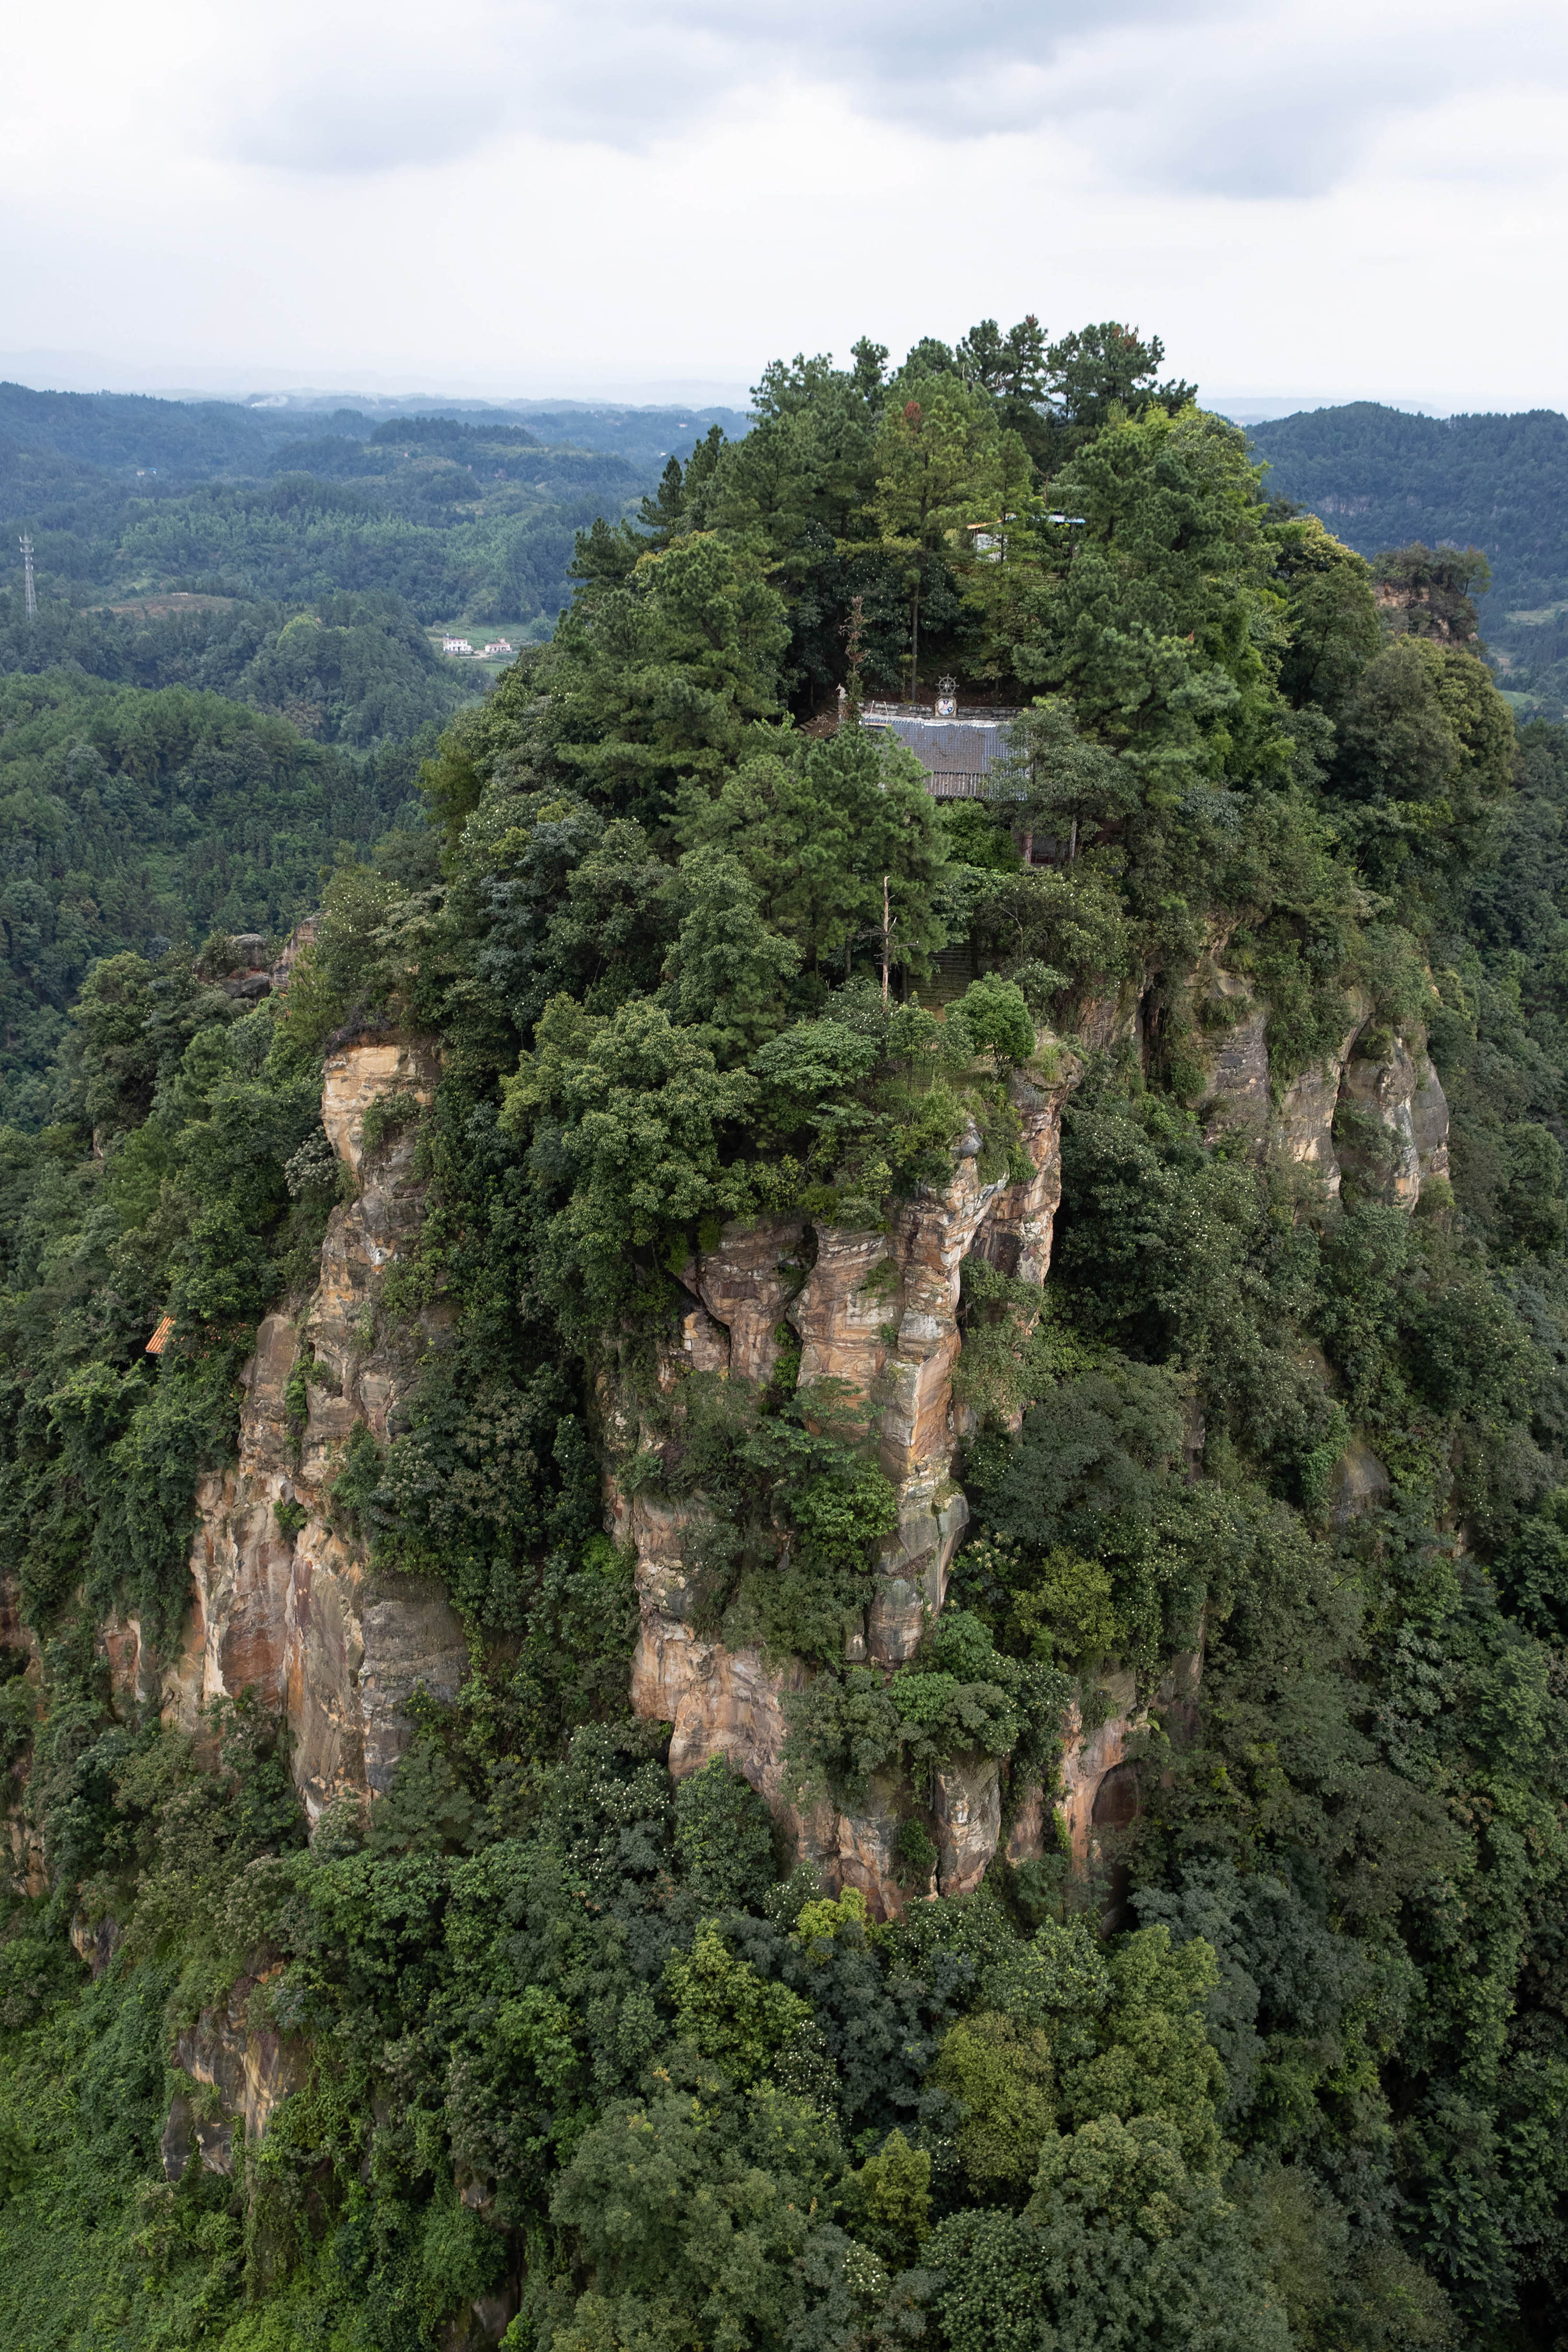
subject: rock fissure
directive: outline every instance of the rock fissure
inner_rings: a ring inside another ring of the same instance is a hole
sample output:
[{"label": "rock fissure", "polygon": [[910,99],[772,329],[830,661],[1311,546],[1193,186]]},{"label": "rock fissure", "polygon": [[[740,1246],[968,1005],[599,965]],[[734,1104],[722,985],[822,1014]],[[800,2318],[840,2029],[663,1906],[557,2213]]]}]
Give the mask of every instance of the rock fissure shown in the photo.
[{"label": "rock fissure", "polygon": [[[351,1437],[362,1426],[381,1444],[441,1311],[432,1309],[414,1336],[372,1330],[386,1269],[417,1239],[425,1195],[408,1136],[368,1154],[363,1142],[364,1116],[377,1099],[395,1093],[429,1101],[439,1072],[433,1055],[415,1043],[349,1042],[327,1056],[321,1118],[339,1161],[358,1179],[357,1196],[331,1211],[316,1288],[295,1317],[279,1310],[264,1319],[242,1378],[245,1391],[237,1461],[200,1483],[190,1610],[181,1650],[162,1672],[157,1690],[146,1688],[139,1630],[114,1670],[125,1695],[159,1701],[165,1717],[195,1733],[207,1703],[247,1689],[287,1715],[296,1781],[312,1822],[333,1800],[384,1794],[413,1735],[407,1705],[417,1686],[450,1700],[468,1661],[462,1623],[442,1590],[417,1579],[371,1572],[367,1546],[334,1514],[331,1491]],[[289,1385],[308,1349],[304,1428],[291,1424]],[[279,1520],[279,1505],[305,1515],[291,1529]]]}]

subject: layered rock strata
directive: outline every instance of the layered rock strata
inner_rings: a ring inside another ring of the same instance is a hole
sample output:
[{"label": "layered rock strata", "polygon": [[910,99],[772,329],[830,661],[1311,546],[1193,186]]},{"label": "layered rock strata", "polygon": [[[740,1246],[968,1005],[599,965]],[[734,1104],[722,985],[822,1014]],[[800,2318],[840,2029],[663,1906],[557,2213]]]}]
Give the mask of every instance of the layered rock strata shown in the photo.
[{"label": "layered rock strata", "polygon": [[1328,1199],[1339,1197],[1345,1166],[1408,1212],[1416,1207],[1424,1186],[1448,1171],[1447,1101],[1421,1035],[1379,1037],[1369,1052],[1370,1000],[1353,990],[1347,998],[1347,1024],[1334,1049],[1305,1068],[1272,1095],[1268,1054],[1268,1006],[1251,996],[1237,977],[1207,960],[1200,971],[1205,1009],[1211,1020],[1202,1110],[1206,1141],[1240,1136],[1257,1157],[1296,1166],[1317,1176]]},{"label": "layered rock strata", "polygon": [[[1033,1174],[1026,1183],[980,1178],[978,1133],[963,1137],[946,1185],[922,1189],[885,1232],[852,1232],[784,1216],[732,1223],[684,1269],[690,1306],[680,1320],[678,1350],[686,1364],[761,1382],[771,1374],[786,1340],[799,1344],[801,1381],[842,1381],[898,1497],[898,1527],[879,1557],[872,1602],[850,1640],[850,1654],[889,1669],[912,1655],[929,1617],[942,1607],[950,1565],[963,1533],[968,1507],[952,1473],[958,1434],[952,1381],[960,1351],[960,1266],[972,1253],[1037,1288],[1045,1283],[1060,1189],[1060,1115],[1078,1066],[1068,1076],[1015,1083],[1014,1097]],[[671,1769],[679,1777],[721,1754],[751,1780],[833,1886],[859,1885],[879,1916],[900,1906],[892,1846],[901,1819],[890,1784],[858,1815],[820,1803],[801,1812],[793,1802],[784,1760],[784,1696],[803,1670],[769,1668],[757,1653],[699,1639],[689,1622],[690,1535],[700,1509],[622,1493],[611,1483],[610,1531],[636,1547],[642,1617],[631,1682],[634,1711],[672,1723]],[[941,1776],[933,1795],[940,1891],[952,1894],[975,1885],[995,1849],[1001,1813],[994,1763],[979,1761]]]},{"label": "layered rock strata", "polygon": [[321,1120],[339,1161],[357,1181],[357,1196],[332,1210],[322,1248],[318,1286],[300,1312],[268,1316],[246,1368],[237,1460],[198,1487],[199,1524],[191,1559],[192,1603],[179,1654],[163,1664],[146,1656],[136,1622],[110,1623],[105,1641],[121,1693],[159,1704],[165,1718],[198,1733],[206,1705],[247,1689],[287,1714],[296,1781],[312,1821],[336,1797],[383,1793],[412,1737],[407,1701],[420,1685],[449,1700],[468,1664],[463,1626],[442,1591],[416,1579],[371,1573],[365,1547],[331,1509],[331,1490],[355,1429],[363,1425],[384,1444],[399,1400],[411,1383],[419,1349],[440,1337],[441,1308],[390,1329],[379,1306],[386,1271],[417,1236],[424,1201],[408,1132],[367,1154],[363,1121],[372,1103],[391,1094],[428,1101],[438,1071],[432,1056],[416,1045],[378,1038],[346,1042],[327,1059]]}]

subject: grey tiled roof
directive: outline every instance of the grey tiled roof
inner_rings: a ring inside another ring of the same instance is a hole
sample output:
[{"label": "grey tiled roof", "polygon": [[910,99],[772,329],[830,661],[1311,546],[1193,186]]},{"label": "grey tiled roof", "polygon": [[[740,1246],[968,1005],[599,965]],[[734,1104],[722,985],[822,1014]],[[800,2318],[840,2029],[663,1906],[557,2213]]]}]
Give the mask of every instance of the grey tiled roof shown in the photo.
[{"label": "grey tiled roof", "polygon": [[912,716],[868,713],[861,723],[889,734],[912,751],[928,772],[933,791],[943,796],[976,791],[980,779],[989,775],[1008,755],[1006,722],[994,719],[932,720]]}]

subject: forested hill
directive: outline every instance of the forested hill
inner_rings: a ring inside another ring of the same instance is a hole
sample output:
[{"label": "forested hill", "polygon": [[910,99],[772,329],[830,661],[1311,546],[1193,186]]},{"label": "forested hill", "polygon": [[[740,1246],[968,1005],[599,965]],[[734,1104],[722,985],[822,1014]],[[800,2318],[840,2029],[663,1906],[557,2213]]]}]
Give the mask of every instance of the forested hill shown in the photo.
[{"label": "forested hill", "polygon": [[[722,428],[701,411],[541,410],[536,426],[476,403],[447,414],[404,402],[321,409],[44,393],[5,383],[0,392],[0,1116],[33,1128],[50,1112],[48,1065],[74,993],[95,958],[192,950],[211,928],[280,935],[306,910],[338,853],[363,854],[389,826],[443,725],[489,688],[501,663],[447,657],[432,624],[520,646],[547,637],[566,601],[577,532],[601,516],[618,520],[656,481],[674,436]],[[37,612],[26,613],[16,541],[25,531],[36,549]]]},{"label": "forested hill", "polygon": [[[375,761],[192,688],[14,674],[0,735],[10,863],[72,937],[153,919],[161,890],[225,924],[276,856],[295,887],[321,833],[346,824],[285,988],[237,973],[233,940],[148,937],[100,961],[39,1045],[46,1124],[0,1129],[0,1789],[12,1872],[0,1896],[0,2344],[29,2352],[1562,2352],[1568,2277],[1568,729],[1515,722],[1477,647],[1464,560],[1413,546],[1383,568],[1267,494],[1242,434],[1161,373],[1162,346],[1111,320],[1053,340],[1036,320],[769,366],[746,436],[700,436],[636,511],[584,529],[559,625],[445,729],[408,823],[372,848]],[[1016,712],[994,796],[941,802],[872,701]],[[474,469],[407,453],[407,492]],[[249,875],[218,870],[243,825]]]},{"label": "forested hill", "polygon": [[94,965],[129,951],[157,960],[176,950],[187,956],[208,933],[260,933],[278,944],[319,896],[322,873],[341,856],[364,856],[410,810],[421,745],[387,743],[363,759],[304,738],[287,720],[187,687],[120,688],[59,670],[0,679],[0,835],[6,856],[0,897],[0,1120],[32,1130],[48,1122],[58,1104],[53,1066],[79,988]]},{"label": "forested hill", "polygon": [[48,451],[105,469],[162,470],[198,478],[216,473],[258,469],[280,436],[277,423],[267,412],[223,402],[187,403],[144,395],[64,393],[35,389],[8,382],[0,383],[0,436],[22,448]]},{"label": "forested hill", "polygon": [[358,407],[193,403],[117,394],[54,394],[0,384],[0,529],[9,544],[25,530],[35,539],[39,576],[79,603],[173,589],[299,602],[344,589],[397,594],[426,623],[465,620],[545,635],[568,596],[573,534],[601,513],[616,519],[653,484],[671,451],[712,430],[743,434],[746,420],[731,412],[534,404],[526,422],[513,408],[383,402]]},{"label": "forested hill", "polygon": [[168,472],[189,478],[258,472],[290,445],[330,436],[363,440],[382,427],[431,420],[477,435],[489,425],[545,446],[558,446],[616,455],[645,469],[717,425],[731,438],[743,434],[749,420],[743,412],[720,407],[629,406],[615,403],[523,400],[504,404],[429,397],[331,399],[300,394],[261,397],[245,403],[190,400],[143,394],[60,393],[0,382],[0,435],[22,446],[140,474]]},{"label": "forested hill", "polygon": [[1249,427],[1253,449],[1268,464],[1268,489],[1320,513],[1331,530],[1368,557],[1415,541],[1479,547],[1491,566],[1491,592],[1479,601],[1483,634],[1504,667],[1504,684],[1531,697],[1548,716],[1560,717],[1568,684],[1568,417],[1553,411],[1429,418],[1365,402],[1308,412]]}]

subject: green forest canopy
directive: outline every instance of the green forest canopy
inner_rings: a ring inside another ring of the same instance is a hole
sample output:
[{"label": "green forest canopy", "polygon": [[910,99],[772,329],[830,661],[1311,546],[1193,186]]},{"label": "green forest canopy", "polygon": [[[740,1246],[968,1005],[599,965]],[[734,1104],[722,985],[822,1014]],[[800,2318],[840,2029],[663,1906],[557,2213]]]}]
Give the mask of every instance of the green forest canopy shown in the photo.
[{"label": "green forest canopy", "polygon": [[531,425],[513,410],[458,403],[455,413],[408,413],[408,403],[329,409],[44,393],[0,383],[0,526],[9,545],[25,530],[34,537],[40,581],[78,604],[174,590],[297,604],[347,591],[399,597],[426,624],[465,618],[548,627],[569,597],[573,534],[600,513],[619,514],[653,481],[678,432],[745,429],[733,412],[528,407]]},{"label": "green forest canopy", "polygon": [[1554,411],[1430,418],[1360,402],[1252,425],[1253,449],[1268,464],[1268,491],[1312,509],[1336,535],[1368,557],[1411,541],[1479,548],[1490,566],[1490,592],[1481,604],[1483,634],[1505,667],[1504,685],[1531,698],[1526,706],[1560,719],[1568,688],[1568,418]]},{"label": "green forest canopy", "polygon": [[[1032,318],[889,360],[878,346],[769,368],[744,441],[701,440],[631,518],[594,524],[555,637],[453,722],[422,775],[430,835],[339,866],[286,1000],[237,1003],[186,949],[100,964],[67,1016],[46,1129],[5,1134],[0,1555],[44,1664],[0,1685],[5,1751],[48,1852],[49,1891],[9,1903],[0,1953],[0,2313],[16,2345],[431,2347],[507,2333],[510,2352],[794,2352],[812,2345],[1227,2351],[1552,2345],[1568,2299],[1568,734],[1514,722],[1473,650],[1462,584],[1408,557],[1390,604],[1360,554],[1263,496],[1243,436],[1160,376],[1161,347],[1112,322],[1051,342]],[[443,1581],[469,1627],[475,1667],[369,1816],[335,1809],[308,1844],[277,1725],[233,1707],[202,1748],[106,1704],[93,1622],[116,1606],[166,1644],[184,1607],[194,1482],[233,1452],[237,1370],[263,1309],[303,1297],[336,1190],[316,1123],[321,1051],[351,1019],[437,1037],[445,1075],[415,1141],[427,1223],[386,1317],[445,1312],[387,1449],[357,1433],[331,1505],[375,1563]],[[1090,1055],[1067,1117],[1058,1253],[1045,1303],[973,1273],[964,1307],[972,1539],[917,1656],[891,1674],[844,1662],[890,1497],[853,1414],[784,1361],[768,1387],[644,1377],[691,1244],[723,1216],[793,1207],[816,1227],[875,1228],[976,1129],[982,1175],[1019,1171],[1012,1077],[1035,1084],[1088,1003],[1137,982],[1148,1052]],[[705,1511],[696,1630],[800,1662],[792,1764],[844,1801],[889,1775],[910,1884],[930,1871],[931,1773],[993,1755],[1011,1807],[1053,1771],[1065,1706],[1117,1661],[1148,1691],[1203,1627],[1206,1672],[1194,1714],[1162,1708],[1129,1759],[1140,1800],[1108,1885],[1046,1855],[884,1926],[791,1872],[756,1796],[721,1764],[672,1785],[658,1727],[627,1721],[628,1564],[600,1534],[603,1431],[590,1401],[610,1370],[659,1418],[635,1475]],[[1226,1012],[1202,959],[1222,939],[1227,971],[1267,1008],[1270,1079],[1283,1086],[1364,1016],[1363,1059],[1425,1034],[1452,1102],[1453,1174],[1407,1215],[1376,1150],[1346,1128],[1340,1202],[1205,1137],[1199,1115]],[[242,1982],[257,2023],[304,2037],[310,2071],[234,2171],[163,2172],[171,2032]],[[942,667],[968,697],[1021,703],[1016,800],[939,811],[913,764],[858,727],[807,731],[813,710]],[[1335,1514],[1336,1468],[1354,1443],[1385,1466],[1375,1508]],[[939,1021],[919,999],[948,945],[985,967]],[[119,1937],[96,1979],[66,1940],[71,1916]],[[1025,867],[1016,829],[1068,836],[1063,862]]]},{"label": "green forest canopy", "polygon": [[576,528],[604,510],[616,515],[653,475],[679,412],[545,411],[540,421],[616,441],[615,453],[549,444],[510,412],[400,413],[395,405],[327,411],[42,393],[0,384],[0,529],[35,541],[39,596],[36,616],[26,612],[19,577],[0,594],[0,814],[5,1012],[0,1055],[0,1103],[26,1128],[48,1118],[47,1071],[70,1000],[94,957],[196,946],[210,929],[281,936],[318,896],[323,869],[386,832],[443,723],[489,685],[486,672],[442,656],[421,620],[474,610],[530,617],[545,635],[566,597]]}]

